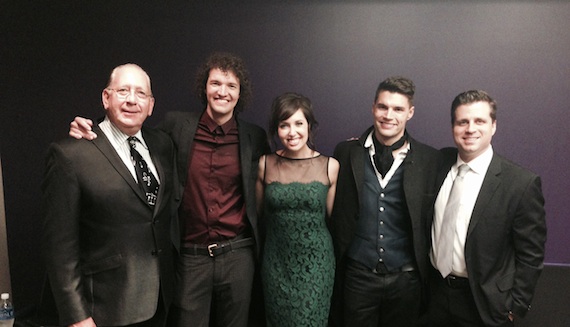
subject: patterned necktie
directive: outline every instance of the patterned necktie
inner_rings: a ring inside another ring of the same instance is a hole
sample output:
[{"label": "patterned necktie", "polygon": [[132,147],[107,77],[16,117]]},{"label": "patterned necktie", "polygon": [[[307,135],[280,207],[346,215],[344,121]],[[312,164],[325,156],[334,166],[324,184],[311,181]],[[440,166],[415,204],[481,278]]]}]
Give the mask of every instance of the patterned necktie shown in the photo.
[{"label": "patterned necktie", "polygon": [[132,136],[127,139],[130,146],[130,152],[132,161],[133,160],[138,181],[139,185],[147,197],[147,201],[150,206],[154,206],[156,202],[159,186],[157,179],[153,175],[148,166],[146,162],[141,155],[136,149],[137,142],[140,142],[137,137]]},{"label": "patterned necktie", "polygon": [[437,251],[436,266],[442,277],[446,277],[451,273],[452,269],[453,252],[457,219],[459,212],[461,202],[461,198],[464,188],[464,176],[470,169],[467,164],[463,164],[458,167],[458,173],[453,183],[449,197],[443,214],[441,230],[437,245]]}]

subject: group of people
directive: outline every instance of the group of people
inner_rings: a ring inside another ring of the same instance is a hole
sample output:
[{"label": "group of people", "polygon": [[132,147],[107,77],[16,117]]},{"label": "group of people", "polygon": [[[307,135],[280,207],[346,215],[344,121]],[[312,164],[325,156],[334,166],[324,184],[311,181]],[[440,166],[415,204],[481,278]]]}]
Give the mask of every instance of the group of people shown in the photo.
[{"label": "group of people", "polygon": [[98,123],[78,117],[71,124],[70,138],[52,144],[48,150],[46,175],[42,188],[45,213],[43,247],[49,283],[62,326],[399,326],[509,326],[528,311],[543,263],[546,234],[544,205],[540,177],[496,154],[490,144],[496,128],[496,102],[484,91],[473,90],[459,94],[451,105],[451,125],[456,148],[437,150],[414,139],[405,127],[414,114],[415,83],[401,76],[389,77],[378,85],[371,109],[373,124],[358,138],[338,143],[331,158],[316,151],[314,136],[318,124],[310,99],[298,93],[284,93],[273,100],[268,130],[242,120],[238,114],[251,100],[251,84],[243,59],[231,54],[214,52],[198,70],[195,89],[204,107],[200,112],[170,112],[156,130],[142,125],[153,112],[154,102],[149,75],[137,64],[125,64],[114,69],[101,97],[107,115]]}]

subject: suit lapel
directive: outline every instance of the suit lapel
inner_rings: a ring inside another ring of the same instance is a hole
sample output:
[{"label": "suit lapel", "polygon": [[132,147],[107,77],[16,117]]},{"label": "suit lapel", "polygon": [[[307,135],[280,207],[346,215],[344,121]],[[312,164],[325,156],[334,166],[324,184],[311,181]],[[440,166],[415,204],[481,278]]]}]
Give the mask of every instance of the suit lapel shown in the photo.
[{"label": "suit lapel", "polygon": [[484,216],[485,212],[489,207],[489,202],[492,200],[497,189],[501,183],[500,175],[501,171],[501,160],[495,153],[486,174],[474,207],[468,229],[468,236],[476,226],[480,219]]},{"label": "suit lapel", "polygon": [[418,182],[425,180],[422,175],[426,173],[425,171],[419,169],[421,166],[414,167],[416,153],[414,151],[416,147],[415,142],[410,136],[409,138],[410,149],[403,162],[401,167],[403,169],[403,184],[404,194],[413,227],[420,220],[421,210],[421,206],[413,205],[416,203],[422,203],[424,194],[423,183]]},{"label": "suit lapel", "polygon": [[132,175],[119,156],[116,151],[108,140],[105,134],[98,126],[94,126],[93,129],[95,133],[100,136],[95,139],[92,142],[101,152],[107,159],[114,168],[122,177],[125,181],[138,196],[146,203],[146,198],[138,184],[135,181]]},{"label": "suit lapel", "polygon": [[361,190],[364,179],[364,163],[365,153],[367,149],[360,145],[357,147],[350,147],[350,158],[353,177],[357,186],[357,191],[359,202],[360,204],[361,194]]},{"label": "suit lapel", "polygon": [[179,177],[180,176],[184,177],[179,181],[184,185],[186,181],[188,172],[189,156],[190,148],[192,145],[201,115],[202,114],[192,114],[186,118],[186,119],[180,126],[180,127],[176,133],[176,137],[175,141],[177,144],[177,148],[178,152],[177,157]]}]

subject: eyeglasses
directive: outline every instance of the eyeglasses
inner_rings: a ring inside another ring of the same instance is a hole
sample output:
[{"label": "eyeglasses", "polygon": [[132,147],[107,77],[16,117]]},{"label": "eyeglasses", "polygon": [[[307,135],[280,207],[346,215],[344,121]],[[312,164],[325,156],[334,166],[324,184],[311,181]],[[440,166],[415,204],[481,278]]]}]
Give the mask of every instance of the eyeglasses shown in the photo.
[{"label": "eyeglasses", "polygon": [[[114,91],[117,95],[119,99],[126,99],[131,93],[131,89],[125,88],[115,89],[111,88],[107,88],[107,90],[112,91]],[[152,94],[148,94],[141,90],[134,90],[134,93],[136,97],[140,100],[146,100],[151,97],[152,97]]]}]

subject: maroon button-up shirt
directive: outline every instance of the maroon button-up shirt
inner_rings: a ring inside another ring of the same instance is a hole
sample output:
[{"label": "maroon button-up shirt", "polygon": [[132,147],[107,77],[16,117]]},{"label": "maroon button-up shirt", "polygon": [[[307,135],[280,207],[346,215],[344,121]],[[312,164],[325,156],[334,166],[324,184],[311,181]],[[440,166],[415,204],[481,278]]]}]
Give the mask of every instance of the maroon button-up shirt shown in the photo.
[{"label": "maroon button-up shirt", "polygon": [[192,147],[189,153],[188,177],[183,194],[183,201],[179,211],[183,245],[196,244],[207,244],[236,237],[244,232],[247,226],[245,219],[246,213],[245,202],[243,198],[242,176],[239,157],[239,143],[237,121],[234,117],[222,126],[218,126],[216,122],[204,111],[200,119]]}]

